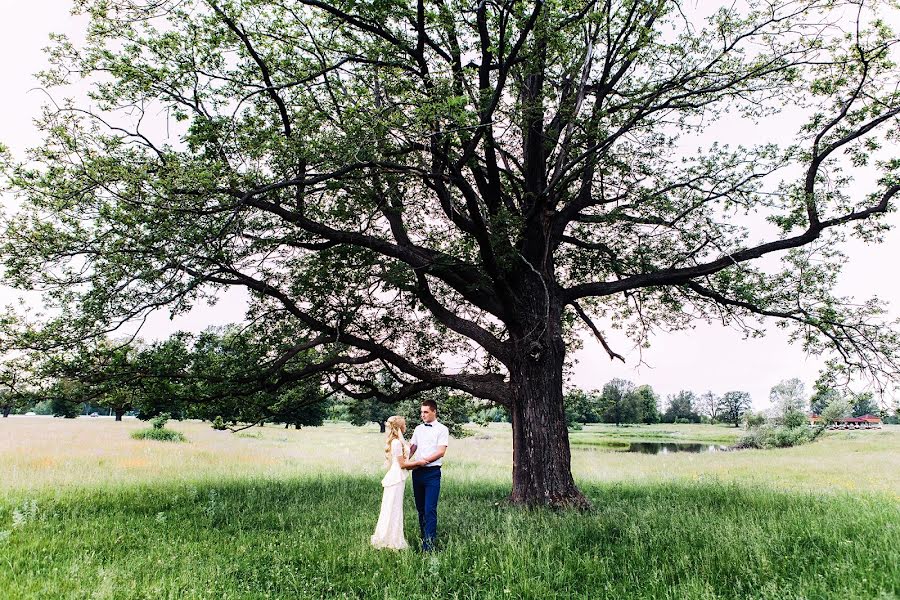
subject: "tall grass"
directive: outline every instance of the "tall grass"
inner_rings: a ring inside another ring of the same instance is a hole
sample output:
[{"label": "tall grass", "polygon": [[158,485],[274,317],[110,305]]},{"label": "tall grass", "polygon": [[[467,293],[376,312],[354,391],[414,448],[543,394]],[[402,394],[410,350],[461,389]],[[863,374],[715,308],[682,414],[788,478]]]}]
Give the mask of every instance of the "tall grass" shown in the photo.
[{"label": "tall grass", "polygon": [[[441,503],[440,534],[443,551],[436,555],[372,550],[368,544],[381,499],[378,479],[321,476],[283,481],[243,480],[211,485],[154,485],[56,494],[49,491],[0,509],[0,522],[7,533],[0,545],[0,594],[5,598],[530,598],[772,598],[895,598],[900,591],[900,508],[884,498],[790,494],[729,484],[585,485],[595,508],[591,513],[524,511],[504,505],[505,486],[483,482],[445,487]],[[407,501],[406,532],[411,544],[417,537],[414,512]]]},{"label": "tall grass", "polygon": [[[367,545],[379,510],[383,438],[376,430],[335,425],[298,431],[267,427],[242,437],[187,421],[168,425],[187,434],[192,443],[174,445],[129,439],[141,423],[79,419],[75,421],[12,417],[0,425],[0,598],[409,598],[733,598],[737,599],[900,598],[900,427],[873,432],[826,433],[818,443],[796,448],[709,454],[654,456],[607,452],[596,446],[572,446],[576,480],[595,505],[589,514],[508,508],[510,440],[507,426],[478,427],[473,437],[450,442],[440,508],[441,553],[375,551]],[[628,430],[659,438],[722,435],[720,428],[666,425]],[[615,428],[591,426],[578,436],[584,442],[614,441]],[[406,490],[406,532],[410,544],[418,541],[411,490]]]}]

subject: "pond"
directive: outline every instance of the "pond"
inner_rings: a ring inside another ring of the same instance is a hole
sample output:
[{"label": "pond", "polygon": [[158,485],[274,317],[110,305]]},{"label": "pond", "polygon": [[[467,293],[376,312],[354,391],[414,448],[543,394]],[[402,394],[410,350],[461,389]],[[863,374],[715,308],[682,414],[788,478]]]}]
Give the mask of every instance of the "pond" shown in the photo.
[{"label": "pond", "polygon": [[623,451],[640,453],[645,454],[667,454],[681,452],[695,453],[727,451],[730,447],[726,445],[703,443],[683,443],[661,442],[633,442],[622,448]]}]

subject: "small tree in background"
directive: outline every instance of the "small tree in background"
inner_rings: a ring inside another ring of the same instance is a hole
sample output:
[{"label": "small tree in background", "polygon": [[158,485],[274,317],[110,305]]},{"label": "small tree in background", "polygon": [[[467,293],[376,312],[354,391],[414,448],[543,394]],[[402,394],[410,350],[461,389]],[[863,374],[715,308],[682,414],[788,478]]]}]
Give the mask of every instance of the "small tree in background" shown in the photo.
[{"label": "small tree in background", "polygon": [[711,422],[716,422],[718,418],[721,404],[721,398],[711,391],[707,391],[699,397],[699,412],[709,418]]},{"label": "small tree in background", "polygon": [[820,415],[830,403],[842,397],[841,392],[828,381],[821,380],[816,382],[813,393],[810,399],[810,410],[813,414]]},{"label": "small tree in background", "polygon": [[795,422],[801,419],[805,421],[805,409],[807,405],[803,382],[797,378],[783,380],[770,389],[770,400],[772,404],[773,416],[776,421],[785,424],[789,421]]},{"label": "small tree in background", "polygon": [[846,418],[851,414],[852,408],[848,400],[839,396],[832,399],[830,403],[824,408],[821,414],[821,419],[822,427],[826,427],[839,419]]},{"label": "small tree in background", "polygon": [[700,422],[700,417],[696,410],[697,397],[693,392],[686,390],[682,390],[676,394],[668,396],[667,400],[668,404],[667,408],[661,420],[666,423],[685,422]]},{"label": "small tree in background", "polygon": [[661,416],[659,410],[659,397],[650,385],[639,385],[635,392],[639,402],[641,415],[641,421],[648,424],[659,423]]},{"label": "small tree in background", "polygon": [[719,411],[720,416],[723,421],[738,427],[745,414],[747,414],[751,407],[751,397],[749,393],[741,391],[729,391],[724,394],[720,400]]},{"label": "small tree in background", "polygon": [[85,396],[85,391],[82,385],[77,381],[66,379],[60,379],[51,385],[47,391],[51,404],[52,413],[54,417],[73,418],[77,417],[81,411]]},{"label": "small tree in background", "polygon": [[876,415],[880,415],[881,409],[875,400],[872,392],[864,392],[853,395],[850,399],[851,407],[851,413],[853,417],[860,417],[867,414]]},{"label": "small tree in background", "polygon": [[398,407],[394,404],[389,404],[372,397],[367,398],[353,399],[348,400],[347,404],[350,423],[356,426],[363,426],[369,423],[373,423],[378,424],[381,432],[385,434],[386,428],[386,422],[389,417],[398,413]]},{"label": "small tree in background", "polygon": [[420,412],[421,403],[428,398],[434,400],[438,406],[438,420],[447,427],[451,436],[455,438],[469,437],[470,433],[462,427],[470,420],[469,416],[473,410],[474,406],[472,398],[464,394],[454,393],[446,389],[439,388],[425,392],[404,401],[396,407],[399,412],[395,413],[404,416],[407,422],[407,436],[411,436],[413,429],[421,423]]},{"label": "small tree in background", "polygon": [[743,416],[743,420],[747,430],[760,427],[766,423],[766,417],[764,413],[747,410]]},{"label": "small tree in background", "polygon": [[37,400],[35,394],[36,387],[34,383],[36,376],[33,363],[24,357],[5,359],[0,365],[0,412],[3,418],[27,406],[33,405]]},{"label": "small tree in background", "polygon": [[573,388],[566,392],[564,399],[566,410],[567,421],[570,427],[578,423],[597,423],[602,421],[602,414],[600,396],[596,391],[586,392],[578,388]]},{"label": "small tree in background", "polygon": [[641,421],[641,400],[636,392],[636,386],[631,381],[615,378],[604,385],[599,400],[602,413],[602,421],[609,423],[614,423],[618,426],[623,423],[636,423]]}]

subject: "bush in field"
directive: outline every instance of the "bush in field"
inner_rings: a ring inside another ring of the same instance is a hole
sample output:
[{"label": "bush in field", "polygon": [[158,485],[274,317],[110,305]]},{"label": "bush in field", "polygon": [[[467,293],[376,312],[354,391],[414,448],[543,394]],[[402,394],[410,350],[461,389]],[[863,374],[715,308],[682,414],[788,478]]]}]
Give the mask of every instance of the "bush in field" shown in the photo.
[{"label": "bush in field", "polygon": [[746,428],[750,429],[762,426],[766,420],[764,414],[757,412],[747,411],[743,416],[743,420]]},{"label": "bush in field", "polygon": [[784,415],[782,420],[785,427],[790,428],[795,428],[800,427],[807,423],[807,418],[804,413],[796,410],[791,410]]},{"label": "bush in field", "polygon": [[131,438],[139,440],[148,440],[182,442],[186,441],[185,436],[180,432],[164,428],[160,429],[154,428],[148,428],[135,431],[131,434]]},{"label": "bush in field", "polygon": [[221,431],[226,429],[226,426],[223,420],[221,415],[217,415],[214,420],[212,425],[212,429]]},{"label": "bush in field", "polygon": [[749,430],[737,443],[734,447],[741,448],[755,448],[759,449],[791,447],[811,442],[816,436],[816,431],[807,427],[790,427],[778,425],[763,425]]},{"label": "bush in field", "polygon": [[488,423],[506,423],[510,422],[509,414],[504,407],[492,406],[475,411],[471,417],[472,423],[473,422],[486,427]]},{"label": "bush in field", "polygon": [[151,424],[153,429],[159,430],[164,429],[166,422],[171,419],[171,413],[162,413],[151,419]]},{"label": "bush in field", "polygon": [[139,430],[132,433],[131,437],[135,439],[142,440],[147,439],[159,441],[169,441],[182,442],[186,441],[185,436],[179,432],[173,430],[165,429],[165,424],[172,416],[168,413],[162,413],[151,420],[151,428]]}]

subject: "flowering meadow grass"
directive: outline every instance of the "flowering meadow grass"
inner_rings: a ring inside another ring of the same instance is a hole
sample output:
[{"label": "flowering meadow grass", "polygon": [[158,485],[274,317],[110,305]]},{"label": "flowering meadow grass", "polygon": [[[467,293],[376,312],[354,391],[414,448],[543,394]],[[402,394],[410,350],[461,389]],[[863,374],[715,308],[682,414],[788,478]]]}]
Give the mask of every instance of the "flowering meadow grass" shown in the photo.
[{"label": "flowering meadow grass", "polygon": [[[900,427],[880,431],[829,433],[816,444],[783,450],[699,454],[643,455],[605,450],[603,440],[658,439],[718,442],[736,434],[728,428],[711,426],[589,427],[572,435],[574,472],[595,509],[588,513],[523,510],[504,505],[510,479],[510,437],[507,425],[473,428],[474,436],[450,442],[440,508],[441,553],[374,551],[367,545],[379,508],[382,438],[376,429],[334,424],[299,431],[268,427],[232,435],[196,422],[168,423],[190,440],[183,444],[133,440],[128,435],[144,423],[101,419],[59,420],[13,416],[0,422],[0,598],[437,598],[899,598],[900,587]],[[411,544],[417,537],[411,490],[407,490],[406,531]]]}]

